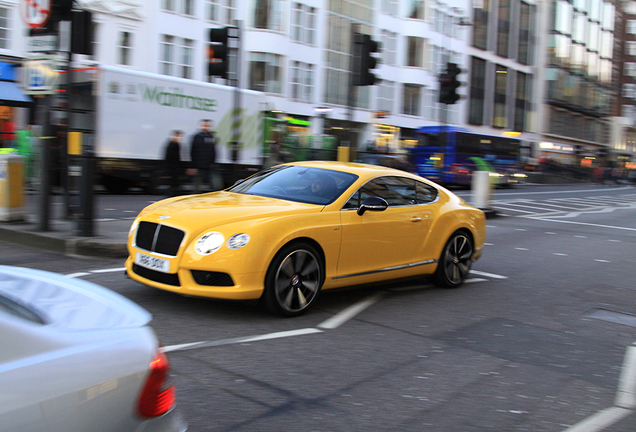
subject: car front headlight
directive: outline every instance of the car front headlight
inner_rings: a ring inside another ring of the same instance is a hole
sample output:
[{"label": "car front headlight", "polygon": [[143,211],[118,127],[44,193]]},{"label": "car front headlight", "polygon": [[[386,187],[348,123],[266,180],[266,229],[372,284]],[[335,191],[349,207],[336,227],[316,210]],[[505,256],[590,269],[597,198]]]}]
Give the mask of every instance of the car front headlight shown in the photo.
[{"label": "car front headlight", "polygon": [[247,245],[250,240],[250,236],[247,234],[242,233],[238,233],[230,237],[227,242],[227,247],[231,249],[239,249]]},{"label": "car front headlight", "polygon": [[204,255],[208,255],[213,253],[217,251],[223,244],[225,240],[223,235],[218,232],[208,232],[200,237],[197,241],[195,247],[195,251],[199,254]]},{"label": "car front headlight", "polygon": [[128,236],[130,236],[129,237],[134,235],[139,224],[139,219],[135,219],[130,228]]}]

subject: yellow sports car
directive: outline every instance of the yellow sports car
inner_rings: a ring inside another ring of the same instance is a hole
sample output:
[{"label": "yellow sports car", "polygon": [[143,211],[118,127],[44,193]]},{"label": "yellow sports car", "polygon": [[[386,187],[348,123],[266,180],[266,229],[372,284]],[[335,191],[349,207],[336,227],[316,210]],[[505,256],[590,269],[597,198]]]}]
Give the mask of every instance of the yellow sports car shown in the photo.
[{"label": "yellow sports car", "polygon": [[127,274],[133,279],[147,285],[182,294],[223,299],[260,299],[271,311],[291,317],[305,312],[315,300],[320,290],[430,274],[438,285],[457,288],[464,281],[472,264],[481,254],[486,234],[484,213],[440,186],[418,176],[394,169],[361,164],[316,161],[284,164],[260,172],[224,191],[171,198],[153,204],[142,210],[130,229],[128,244]]}]

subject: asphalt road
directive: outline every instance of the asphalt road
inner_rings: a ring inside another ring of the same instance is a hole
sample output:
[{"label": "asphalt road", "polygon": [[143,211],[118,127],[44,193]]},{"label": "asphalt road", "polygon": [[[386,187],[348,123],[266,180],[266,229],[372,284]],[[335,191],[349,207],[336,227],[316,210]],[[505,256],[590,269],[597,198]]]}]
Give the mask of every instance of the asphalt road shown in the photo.
[{"label": "asphalt road", "polygon": [[[636,431],[636,356],[629,347],[636,341],[636,302],[634,278],[636,263],[636,187],[582,185],[566,187],[526,187],[496,192],[491,203],[502,217],[488,220],[488,242],[483,258],[476,262],[468,284],[456,290],[435,289],[426,280],[323,293],[312,311],[298,318],[282,319],[263,312],[252,303],[234,303],[184,297],[147,288],[124,277],[122,260],[69,257],[0,242],[0,263],[49,270],[92,281],[119,292],[153,313],[153,325],[168,353],[176,380],[179,405],[193,431],[560,431]],[[121,197],[122,208],[99,209],[113,217],[130,217],[129,211],[148,196]],[[457,192],[470,201],[470,191]]]}]

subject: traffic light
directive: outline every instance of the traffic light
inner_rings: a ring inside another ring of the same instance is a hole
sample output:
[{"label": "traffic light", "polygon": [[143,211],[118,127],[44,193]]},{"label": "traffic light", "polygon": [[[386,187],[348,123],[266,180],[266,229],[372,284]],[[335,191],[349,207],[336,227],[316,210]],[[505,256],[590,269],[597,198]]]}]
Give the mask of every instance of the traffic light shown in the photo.
[{"label": "traffic light", "polygon": [[208,76],[218,76],[227,79],[229,65],[228,57],[229,49],[230,27],[223,28],[210,28],[208,54]]},{"label": "traffic light", "polygon": [[79,54],[89,55],[93,55],[94,31],[92,18],[92,14],[90,11],[82,10],[80,11],[72,11],[71,32],[71,52]]},{"label": "traffic light", "polygon": [[376,68],[379,60],[371,54],[379,52],[380,47],[377,41],[372,40],[369,35],[356,33],[354,37],[354,42],[353,65],[352,69],[353,75],[353,85],[360,86],[374,85],[382,81],[376,77],[372,70]]},{"label": "traffic light", "polygon": [[461,98],[457,93],[457,89],[461,84],[458,80],[458,75],[462,72],[456,63],[452,63],[448,62],[446,71],[440,75],[439,80],[440,84],[439,101],[440,103],[449,104],[454,104]]}]

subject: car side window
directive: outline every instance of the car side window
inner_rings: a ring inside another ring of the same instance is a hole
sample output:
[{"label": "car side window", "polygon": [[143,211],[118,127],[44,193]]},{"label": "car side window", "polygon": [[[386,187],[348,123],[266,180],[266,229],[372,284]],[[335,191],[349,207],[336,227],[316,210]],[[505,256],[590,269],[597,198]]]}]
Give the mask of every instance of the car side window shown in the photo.
[{"label": "car side window", "polygon": [[432,186],[429,185],[422,182],[416,181],[416,196],[417,204],[424,204],[432,202],[436,200],[438,195],[438,190]]},{"label": "car side window", "polygon": [[350,198],[343,208],[348,209],[358,208],[360,204],[368,197],[379,197],[385,199],[388,203],[390,207],[412,205],[416,204],[416,192],[415,181],[410,179],[399,177],[387,176],[374,179],[365,184],[359,191]]}]

